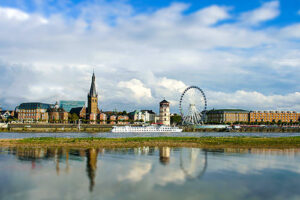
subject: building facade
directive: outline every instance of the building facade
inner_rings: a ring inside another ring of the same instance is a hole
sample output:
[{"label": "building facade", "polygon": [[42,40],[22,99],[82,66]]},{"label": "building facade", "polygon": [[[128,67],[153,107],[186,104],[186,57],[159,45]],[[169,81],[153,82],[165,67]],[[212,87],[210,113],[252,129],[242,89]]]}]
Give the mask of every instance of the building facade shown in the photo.
[{"label": "building facade", "polygon": [[144,116],[144,121],[146,122],[150,122],[155,123],[155,113],[151,110],[143,110],[141,111]]},{"label": "building facade", "polygon": [[42,103],[36,102],[31,102],[29,103],[23,103],[19,105],[16,109],[17,114],[18,116],[18,120],[21,121],[26,121],[30,122],[37,121],[42,121],[47,122],[48,120],[48,114],[47,110],[52,106],[54,105]]},{"label": "building facade", "polygon": [[249,120],[249,111],[238,109],[220,109],[216,110],[214,109],[207,112],[206,113],[206,123],[225,123],[244,122],[248,122]]},{"label": "building facade", "polygon": [[170,126],[170,103],[168,101],[164,100],[162,101],[161,101],[159,105],[160,105],[159,119],[159,123],[165,125]]},{"label": "building facade", "polygon": [[64,109],[66,112],[70,112],[72,108],[85,107],[85,101],[72,101],[60,100],[59,105],[59,107]]},{"label": "building facade", "polygon": [[68,112],[67,112],[62,108],[60,108],[57,102],[56,102],[55,106],[47,109],[48,115],[48,121],[52,123],[67,123],[68,121]]},{"label": "building facade", "polygon": [[129,118],[134,121],[141,121],[145,122],[145,115],[140,111],[136,110],[134,111],[129,113]]},{"label": "building facade", "polygon": [[249,118],[250,122],[276,122],[276,123],[280,121],[289,123],[290,122],[299,122],[300,120],[300,113],[298,113],[294,111],[251,111],[249,114]]}]

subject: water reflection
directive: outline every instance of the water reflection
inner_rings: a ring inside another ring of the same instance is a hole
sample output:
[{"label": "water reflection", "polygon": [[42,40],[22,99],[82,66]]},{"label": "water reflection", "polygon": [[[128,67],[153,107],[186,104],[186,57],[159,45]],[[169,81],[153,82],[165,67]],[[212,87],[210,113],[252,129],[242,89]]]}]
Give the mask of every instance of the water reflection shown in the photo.
[{"label": "water reflection", "polygon": [[170,161],[170,151],[171,151],[170,147],[162,147],[160,148],[159,149],[160,163],[164,165],[167,165]]},{"label": "water reflection", "polygon": [[91,148],[86,150],[87,164],[86,170],[90,181],[89,188],[90,191],[93,191],[93,188],[95,184],[95,180],[97,165],[98,150],[94,148]]},{"label": "water reflection", "polygon": [[[62,148],[26,148],[18,147],[0,148],[0,179],[5,180],[6,174],[22,174],[15,177],[11,177],[5,183],[0,181],[0,199],[7,194],[5,187],[22,188],[17,183],[24,182],[31,183],[36,190],[41,190],[45,187],[55,191],[65,187],[69,189],[60,193],[70,192],[67,194],[76,199],[70,193],[79,191],[97,195],[101,194],[110,199],[132,199],[129,193],[135,194],[141,199],[146,193],[156,199],[154,192],[167,194],[174,199],[184,198],[177,191],[188,191],[200,198],[201,194],[208,199],[218,199],[213,192],[219,192],[214,188],[218,188],[224,192],[235,194],[237,188],[241,187],[241,191],[246,191],[245,195],[254,195],[250,191],[258,191],[262,193],[264,187],[258,188],[253,181],[263,181],[262,184],[266,185],[273,190],[278,190],[276,183],[277,177],[281,184],[289,184],[289,190],[300,183],[300,149],[212,149],[156,147],[122,148],[114,149],[92,148],[84,149]],[[26,166],[30,167],[32,173],[26,175],[27,170]],[[228,199],[238,199],[242,196],[231,196]],[[230,182],[233,188],[224,183]],[[295,195],[300,197],[300,192],[296,192]],[[259,197],[255,196],[256,199],[264,199]],[[270,179],[269,183],[264,181]],[[35,178],[39,181],[34,182]]]}]

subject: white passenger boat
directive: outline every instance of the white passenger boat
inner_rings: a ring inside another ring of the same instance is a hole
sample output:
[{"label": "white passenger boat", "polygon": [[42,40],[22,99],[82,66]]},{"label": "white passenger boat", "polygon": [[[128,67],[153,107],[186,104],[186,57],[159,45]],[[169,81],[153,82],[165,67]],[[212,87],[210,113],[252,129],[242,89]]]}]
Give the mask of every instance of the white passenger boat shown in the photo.
[{"label": "white passenger boat", "polygon": [[143,133],[148,132],[182,132],[182,129],[181,129],[177,127],[167,126],[161,125],[163,126],[156,126],[153,125],[149,126],[113,126],[112,132],[139,132]]}]

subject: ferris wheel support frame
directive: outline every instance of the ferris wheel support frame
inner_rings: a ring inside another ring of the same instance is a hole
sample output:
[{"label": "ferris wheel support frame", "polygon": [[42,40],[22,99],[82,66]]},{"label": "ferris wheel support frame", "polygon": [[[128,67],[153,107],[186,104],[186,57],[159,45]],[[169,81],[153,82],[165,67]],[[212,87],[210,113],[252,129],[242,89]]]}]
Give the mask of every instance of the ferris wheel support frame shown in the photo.
[{"label": "ferris wheel support frame", "polygon": [[[184,126],[184,123],[189,122],[193,125],[201,123],[203,124],[204,119],[203,111],[205,114],[207,107],[207,100],[205,94],[201,88],[197,86],[189,86],[189,87],[185,89],[180,98],[179,104],[179,108],[182,119],[182,123]],[[195,105],[191,104],[190,105],[188,113],[190,113],[186,116],[185,117],[183,112],[182,105],[182,101],[184,96],[189,89],[195,89],[201,92],[204,102],[204,109],[200,112],[196,112],[197,111]],[[192,112],[194,112],[196,113],[192,114]],[[194,111],[193,110],[194,108]]]}]

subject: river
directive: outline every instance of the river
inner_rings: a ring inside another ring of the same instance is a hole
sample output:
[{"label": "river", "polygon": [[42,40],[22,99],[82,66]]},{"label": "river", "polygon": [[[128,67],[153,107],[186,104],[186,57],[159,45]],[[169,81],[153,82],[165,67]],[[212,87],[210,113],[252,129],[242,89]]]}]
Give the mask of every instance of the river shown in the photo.
[{"label": "river", "polygon": [[79,149],[69,148],[32,148],[12,147],[8,148],[0,147],[0,200],[18,199],[27,200],[36,199],[102,199],[106,200],[124,199],[141,199],[145,200],[162,199],[166,200],[197,199],[215,200],[224,199],[234,200],[239,199],[259,200],[272,199],[300,199],[300,149],[221,149],[173,148],[166,147],[158,148],[143,147],[139,148],[106,149],[102,148]]}]

